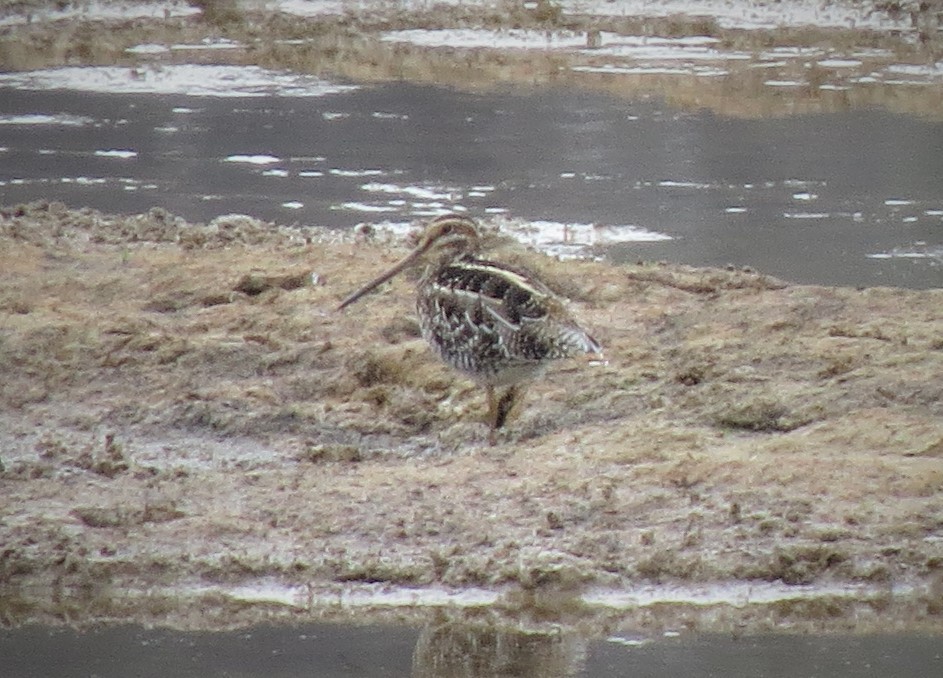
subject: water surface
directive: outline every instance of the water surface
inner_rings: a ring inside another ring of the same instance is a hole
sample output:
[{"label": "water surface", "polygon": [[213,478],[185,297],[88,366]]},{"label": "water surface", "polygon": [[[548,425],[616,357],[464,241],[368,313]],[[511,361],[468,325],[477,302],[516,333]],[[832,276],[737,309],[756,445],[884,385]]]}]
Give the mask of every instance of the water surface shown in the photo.
[{"label": "water surface", "polygon": [[321,678],[345,676],[582,676],[599,678],[665,676],[705,677],[716,676],[867,678],[927,678],[943,671],[943,640],[932,636],[893,634],[860,636],[771,634],[742,636],[669,632],[653,636],[620,633],[607,637],[587,638],[554,631],[504,631],[491,627],[433,623],[421,628],[394,626],[336,626],[323,623],[289,626],[261,626],[226,632],[191,632],[128,626],[105,626],[83,631],[32,626],[0,631],[0,654],[3,658],[4,675],[12,678],[110,676],[317,676]]},{"label": "water surface", "polygon": [[348,228],[363,222],[397,224],[458,208],[479,216],[541,222],[554,235],[534,237],[562,252],[575,228],[590,229],[589,250],[617,261],[666,260],[696,265],[747,266],[800,283],[939,287],[943,279],[943,123],[874,110],[753,120],[676,110],[655,99],[631,101],[574,90],[550,89],[473,94],[435,87],[393,84],[337,90],[318,96],[203,96],[6,89],[0,99],[0,198],[6,204],[45,198],[116,212],[139,212],[158,205],[194,221],[236,212],[281,222]]}]

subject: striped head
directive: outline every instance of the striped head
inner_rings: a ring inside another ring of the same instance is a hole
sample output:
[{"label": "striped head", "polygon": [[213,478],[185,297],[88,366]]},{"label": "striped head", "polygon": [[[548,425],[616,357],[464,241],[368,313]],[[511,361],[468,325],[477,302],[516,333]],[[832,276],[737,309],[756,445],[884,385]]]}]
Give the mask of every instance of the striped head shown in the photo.
[{"label": "striped head", "polygon": [[440,262],[457,258],[467,254],[475,254],[480,248],[480,238],[476,222],[472,218],[457,214],[447,214],[436,218],[430,222],[420,237],[417,245],[413,251],[390,269],[349,296],[338,306],[339,310],[351,305],[366,294],[406,269],[418,264],[424,260]]},{"label": "striped head", "polygon": [[437,260],[454,258],[467,254],[477,253],[480,248],[480,238],[476,222],[471,217],[455,214],[447,214],[436,218],[428,225],[422,234],[415,251],[417,259],[423,255],[428,254],[430,259]]}]

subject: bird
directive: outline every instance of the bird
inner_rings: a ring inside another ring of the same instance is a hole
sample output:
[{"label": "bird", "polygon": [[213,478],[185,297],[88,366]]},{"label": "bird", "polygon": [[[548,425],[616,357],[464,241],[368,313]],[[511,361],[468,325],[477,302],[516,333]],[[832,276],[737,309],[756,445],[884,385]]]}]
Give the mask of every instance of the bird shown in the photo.
[{"label": "bird", "polygon": [[529,270],[481,258],[482,239],[477,221],[465,214],[446,214],[432,219],[424,229],[414,250],[391,268],[345,298],[337,308],[345,309],[379,286],[407,269],[425,264],[425,268],[417,286],[416,307],[421,335],[443,361],[485,388],[488,406],[489,443],[493,445],[528,383],[542,374],[550,362],[582,354],[602,356],[602,346],[573,319],[562,299]]}]

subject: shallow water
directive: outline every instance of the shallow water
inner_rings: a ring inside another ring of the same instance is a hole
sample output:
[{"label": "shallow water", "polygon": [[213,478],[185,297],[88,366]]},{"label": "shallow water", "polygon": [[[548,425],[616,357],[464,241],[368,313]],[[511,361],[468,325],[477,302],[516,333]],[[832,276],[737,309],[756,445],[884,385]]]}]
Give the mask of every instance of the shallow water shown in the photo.
[{"label": "shallow water", "polygon": [[270,676],[556,676],[633,677],[657,676],[856,677],[924,677],[940,675],[943,664],[943,644],[939,637],[895,634],[861,636],[841,635],[760,635],[696,634],[671,631],[652,636],[627,634],[588,638],[554,631],[503,631],[493,627],[433,622],[421,628],[405,626],[339,626],[324,624],[255,627],[228,632],[190,632],[134,626],[103,626],[83,631],[32,626],[0,631],[0,651],[5,676],[24,678],[35,676]]},{"label": "shallow water", "polygon": [[442,88],[398,84],[325,91],[314,97],[288,81],[275,96],[193,96],[171,90],[162,94],[106,93],[68,89],[43,92],[4,87],[0,103],[0,198],[6,204],[44,198],[116,212],[139,212],[158,205],[189,219],[208,220],[220,214],[239,212],[284,223],[314,224],[345,228],[361,223],[389,223],[400,229],[410,220],[452,209],[540,224],[540,228],[521,237],[558,254],[603,254],[617,261],[666,260],[696,265],[747,266],[797,282],[925,288],[943,285],[943,124],[875,110],[748,121],[674,109],[657,100],[633,101],[563,89],[469,94]]}]

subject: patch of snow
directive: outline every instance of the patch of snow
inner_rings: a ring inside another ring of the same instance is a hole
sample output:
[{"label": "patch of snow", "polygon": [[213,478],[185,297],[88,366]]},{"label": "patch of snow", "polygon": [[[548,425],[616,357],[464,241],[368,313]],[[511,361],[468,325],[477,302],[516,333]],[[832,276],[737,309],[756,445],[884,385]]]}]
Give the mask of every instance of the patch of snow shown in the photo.
[{"label": "patch of snow", "polygon": [[[912,27],[906,12],[896,19],[883,12],[871,12],[869,4],[844,0],[791,0],[787,3],[772,3],[761,0],[621,0],[557,0],[564,14],[574,15],[642,17],[661,18],[678,15],[708,18],[724,28],[751,29],[769,29],[800,26],[836,27],[910,31]],[[181,0],[86,0],[63,8],[51,7],[27,13],[21,12],[0,17],[0,26],[64,20],[99,21],[120,21],[145,18],[185,17],[199,14],[201,10]],[[263,5],[266,10],[304,17],[342,15],[348,12],[382,12],[392,5],[388,0],[267,0]],[[420,11],[428,9],[431,4],[464,5],[499,9],[505,5],[498,0],[412,0],[399,0],[397,10]]]},{"label": "patch of snow", "polygon": [[218,50],[241,49],[245,48],[245,44],[224,38],[205,38],[200,43],[192,44],[175,44],[171,46],[170,50],[181,51]]},{"label": "patch of snow", "polygon": [[615,636],[611,636],[606,638],[606,642],[622,645],[629,647],[639,647],[653,642],[650,638],[635,637]]},{"label": "patch of snow", "polygon": [[380,585],[368,589],[349,587],[342,588],[336,596],[329,596],[324,602],[335,602],[342,607],[372,607],[376,606],[391,607],[482,607],[496,604],[501,597],[498,592],[474,588],[452,590],[432,587],[425,588],[392,587]]},{"label": "patch of snow", "polygon": [[540,50],[586,47],[587,39],[584,32],[557,31],[551,32],[520,29],[494,30],[484,29],[408,29],[388,32],[381,35],[381,41],[407,43],[423,47],[514,49],[542,49]]},{"label": "patch of snow", "polygon": [[657,182],[657,186],[661,187],[678,188],[711,189],[711,184],[689,181],[667,180],[662,180]]},{"label": "patch of snow", "polygon": [[[350,11],[356,11],[377,13],[389,8],[393,3],[388,0],[269,0],[266,4],[269,10],[276,11],[302,17],[312,17],[330,15],[342,15]],[[499,8],[502,0],[398,0],[395,4],[397,11],[416,11],[427,10],[432,5],[471,5],[484,7]]]},{"label": "patch of snow", "polygon": [[607,64],[600,66],[576,66],[571,69],[575,72],[580,72],[602,74],[629,75],[692,75],[702,77],[719,77],[728,75],[728,71],[720,68],[711,68],[700,66],[685,67],[643,66],[619,66],[612,64]]},{"label": "patch of snow", "polygon": [[771,604],[791,600],[812,600],[830,598],[865,599],[887,595],[885,587],[864,584],[808,585],[790,585],[779,583],[755,582],[732,582],[711,585],[691,586],[652,585],[620,590],[597,589],[582,595],[582,601],[589,606],[617,609],[625,609],[664,604],[713,605],[728,605],[736,607]]},{"label": "patch of snow", "polygon": [[810,47],[784,46],[779,47],[775,47],[770,50],[760,54],[760,59],[767,60],[772,60],[786,58],[814,57],[825,53],[822,48]]},{"label": "patch of snow", "polygon": [[844,0],[828,2],[821,0],[793,0],[781,3],[762,0],[630,0],[558,0],[564,13],[603,16],[648,17],[667,17],[681,15],[692,17],[703,17],[716,21],[721,28],[752,29],[774,29],[784,27],[813,26],[835,28],[864,28],[876,30],[911,30],[909,15],[894,19],[885,13],[873,12],[871,4]]},{"label": "patch of snow", "polygon": [[278,0],[269,3],[270,10],[301,17],[312,17],[328,15],[343,15],[349,6],[344,0]]},{"label": "patch of snow", "polygon": [[824,59],[817,62],[817,66],[828,68],[852,68],[861,66],[863,62],[857,59],[850,59],[831,58],[827,59]]},{"label": "patch of snow", "polygon": [[280,583],[265,581],[260,581],[252,584],[225,586],[201,585],[176,587],[174,591],[177,595],[199,597],[211,595],[216,596],[223,596],[242,603],[259,604],[273,604],[301,608],[306,607],[309,596],[305,586],[293,586]]},{"label": "patch of snow", "polygon": [[39,125],[76,126],[83,126],[94,123],[93,119],[83,116],[64,114],[55,115],[47,114],[23,114],[21,115],[4,115],[0,116],[0,125],[21,125],[26,126]]},{"label": "patch of snow", "polygon": [[199,14],[203,11],[182,0],[169,0],[155,1],[151,0],[131,1],[101,0],[86,0],[82,2],[64,3],[65,7],[47,7],[0,17],[0,26],[25,25],[29,23],[51,22],[67,20],[74,21],[95,22],[124,21],[136,19],[160,19],[176,17],[186,17]]},{"label": "patch of snow", "polygon": [[124,49],[126,53],[143,55],[168,53],[171,49],[166,46],[161,44],[147,43],[140,44]]},{"label": "patch of snow", "polygon": [[277,157],[269,155],[261,155],[231,155],[223,159],[224,162],[241,163],[257,165],[264,165],[276,163],[281,161],[281,159]]},{"label": "patch of snow", "polygon": [[383,170],[375,169],[346,170],[337,168],[333,168],[328,170],[331,175],[342,177],[355,177],[380,176],[384,174]]},{"label": "patch of snow", "polygon": [[68,184],[89,185],[98,185],[107,183],[108,179],[97,177],[88,177],[80,176],[78,177],[63,177],[60,179],[60,183]]},{"label": "patch of snow", "polygon": [[887,85],[898,86],[929,86],[935,84],[927,80],[905,79],[886,79],[882,82]]},{"label": "patch of snow", "polygon": [[454,195],[460,191],[457,189],[445,189],[449,192],[444,192],[440,189],[428,186],[401,186],[394,184],[371,182],[360,186],[361,189],[370,192],[375,192],[393,194],[403,194],[417,199],[426,200],[451,200]]},{"label": "patch of snow", "polygon": [[371,117],[378,119],[408,120],[409,116],[405,114],[401,114],[377,111],[372,113]]},{"label": "patch of snow", "polygon": [[[911,29],[909,17],[904,15],[895,20],[885,13],[873,12],[868,4],[849,0],[791,0],[787,3],[775,3],[764,0],[598,0],[555,0],[565,15],[643,17],[662,18],[679,15],[702,17],[716,21],[720,27],[747,29],[807,26],[907,30]],[[269,9],[299,16],[341,15],[348,11],[381,11],[391,4],[388,0],[281,0],[271,0],[266,4]],[[499,0],[401,0],[396,3],[398,9],[409,11],[421,11],[433,4],[460,5],[499,9],[507,5]]]},{"label": "patch of snow", "polygon": [[384,205],[368,204],[360,202],[346,202],[341,204],[338,208],[353,211],[377,213],[397,211],[398,208],[390,205]]},{"label": "patch of snow", "polygon": [[[541,220],[530,221],[508,220],[501,222],[501,232],[528,246],[561,259],[571,259],[584,258],[592,255],[591,248],[619,243],[640,242],[654,242],[672,240],[671,236],[634,225],[607,225],[587,223],[569,223]],[[502,208],[491,208],[484,211],[490,214],[501,214],[508,211]]]},{"label": "patch of snow", "polygon": [[256,66],[243,66],[180,64],[133,68],[113,66],[91,67],[65,67],[26,72],[0,73],[0,88],[9,87],[27,90],[53,90],[66,89],[89,92],[167,94],[218,97],[262,97],[267,96],[314,97],[356,90],[357,86],[333,84],[313,76],[264,69]]},{"label": "patch of snow", "polygon": [[889,85],[921,86],[932,85],[938,85],[943,82],[943,60],[930,64],[891,64],[877,71],[850,79],[850,82],[857,84],[866,84],[881,83]]},{"label": "patch of snow", "polygon": [[384,221],[381,222],[369,224],[370,228],[375,229],[378,231],[392,235],[397,238],[406,238],[415,231],[415,224],[410,221]]},{"label": "patch of snow", "polygon": [[791,80],[766,80],[763,84],[767,86],[774,87],[793,88],[797,87],[801,87],[805,85],[805,83],[801,81]]},{"label": "patch of snow", "polygon": [[852,57],[860,59],[890,59],[895,53],[891,50],[882,48],[861,48],[852,53]]},{"label": "patch of snow", "polygon": [[654,36],[628,36],[610,33],[601,33],[601,46],[584,52],[589,54],[647,60],[748,60],[754,57],[750,53],[738,51],[723,51],[713,48],[720,40],[706,36],[691,36],[679,38],[669,38]]},{"label": "patch of snow", "polygon": [[634,225],[604,225],[589,223],[568,223],[540,220],[506,224],[503,230],[520,241],[539,249],[546,250],[562,246],[582,248],[619,243],[636,242],[652,242],[672,240],[671,236]]},{"label": "patch of snow", "polygon": [[905,247],[895,248],[889,251],[870,254],[866,255],[868,259],[888,260],[893,259],[930,260],[931,265],[943,263],[943,246],[930,247],[925,244],[912,247]]},{"label": "patch of snow", "polygon": [[786,212],[788,213],[783,213],[783,218],[789,219],[806,220],[826,219],[832,216],[828,213],[799,212],[793,213]]},{"label": "patch of snow", "polygon": [[889,73],[915,76],[936,77],[943,76],[943,60],[932,64],[892,64],[885,69]]},{"label": "patch of snow", "polygon": [[108,149],[104,150],[96,150],[94,153],[95,156],[104,157],[110,157],[122,159],[127,159],[136,157],[138,153],[132,150],[116,149]]}]

